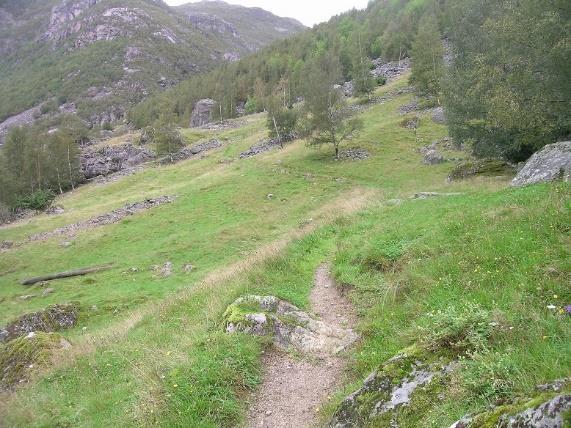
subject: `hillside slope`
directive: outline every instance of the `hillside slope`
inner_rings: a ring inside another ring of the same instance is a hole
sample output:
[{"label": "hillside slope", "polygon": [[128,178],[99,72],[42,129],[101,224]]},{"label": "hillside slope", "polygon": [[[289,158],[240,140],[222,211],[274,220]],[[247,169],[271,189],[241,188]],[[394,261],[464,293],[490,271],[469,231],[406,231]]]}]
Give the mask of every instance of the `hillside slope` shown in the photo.
[{"label": "hillside slope", "polygon": [[[424,165],[420,149],[436,140],[447,158],[467,158],[469,154],[442,144],[447,128],[432,121],[429,112],[421,112],[417,132],[404,127],[402,108],[414,99],[405,88],[408,75],[377,90],[380,102],[362,107],[363,132],[341,149],[367,152],[368,158],[335,160],[331,149],[311,150],[300,139],[281,149],[242,160],[240,154],[267,136],[264,114],[242,118],[239,128],[220,130],[182,130],[191,144],[216,138],[223,145],[208,154],[173,165],[152,167],[103,184],[93,183],[56,199],[66,210],[62,213],[41,216],[0,228],[0,241],[13,241],[0,257],[0,323],[4,324],[21,315],[55,304],[78,302],[79,316],[75,327],[61,332],[73,345],[59,354],[54,366],[40,360],[41,366],[20,365],[25,381],[0,397],[0,418],[7,426],[241,426],[247,411],[249,394],[260,384],[262,351],[270,349],[266,340],[241,334],[225,335],[221,318],[228,304],[244,294],[275,295],[307,310],[315,270],[324,262],[330,262],[338,282],[356,307],[362,341],[345,356],[349,365],[344,385],[316,414],[327,422],[344,396],[356,390],[368,374],[413,344],[415,360],[444,364],[457,357],[451,377],[439,377],[416,391],[410,404],[390,413],[401,427],[447,427],[466,414],[484,411],[503,402],[509,413],[513,401],[536,397],[535,387],[569,375],[569,317],[562,308],[569,302],[569,184],[557,183],[518,189],[509,187],[509,176],[482,177],[449,183],[445,180],[454,164]],[[27,237],[99,216],[130,203],[163,195],[175,196],[174,201],[108,224],[33,241]],[[112,270],[25,289],[17,282],[25,277],[114,262]],[[422,190],[455,194],[424,199],[410,198]],[[453,347],[464,339],[479,348],[464,353]],[[369,425],[385,427],[394,426],[383,415]],[[0,362],[5,354],[6,345],[0,344]]]},{"label": "hillside slope", "polygon": [[0,3],[0,100],[0,134],[2,130],[1,122],[9,117],[42,104],[42,108],[31,112],[32,117],[54,112],[77,113],[93,125],[101,125],[121,118],[127,106],[136,103],[148,95],[175,84],[188,75],[206,71],[227,61],[232,61],[278,39],[302,30],[304,26],[289,19],[277,17],[269,13],[217,2],[215,9],[199,4],[193,8],[196,12],[191,19],[179,9],[171,8],[160,0],[69,0],[25,1],[5,0]]},{"label": "hillside slope", "polygon": [[296,19],[278,17],[267,11],[260,8],[248,8],[236,5],[231,5],[223,1],[217,0],[215,1],[203,1],[179,6],[174,8],[186,16],[199,27],[212,28],[225,28],[237,35],[247,43],[248,47],[254,50],[264,46],[273,41],[293,35],[306,28]]}]

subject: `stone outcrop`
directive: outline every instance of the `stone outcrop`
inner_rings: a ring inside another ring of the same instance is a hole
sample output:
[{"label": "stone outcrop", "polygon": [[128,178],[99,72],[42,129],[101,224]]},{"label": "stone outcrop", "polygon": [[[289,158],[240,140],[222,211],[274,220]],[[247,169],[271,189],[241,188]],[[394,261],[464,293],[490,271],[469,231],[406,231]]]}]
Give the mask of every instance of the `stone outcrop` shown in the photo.
[{"label": "stone outcrop", "polygon": [[150,198],[143,201],[128,204],[123,207],[101,215],[91,218],[87,220],[62,227],[49,232],[44,232],[29,236],[29,241],[40,241],[48,239],[55,236],[75,236],[79,231],[92,229],[101,226],[116,223],[125,218],[136,214],[140,212],[173,202],[175,198],[171,196],[162,196],[155,198]]},{"label": "stone outcrop", "polygon": [[93,150],[89,149],[84,150],[81,155],[81,164],[83,173],[86,179],[91,179],[100,176],[106,176],[141,164],[155,159],[155,153],[144,147],[137,147],[131,144],[125,144],[117,146],[107,146]]},{"label": "stone outcrop", "polygon": [[512,182],[512,186],[519,187],[533,184],[558,180],[569,181],[571,176],[571,141],[566,141],[545,146],[543,149],[533,155],[519,172]]},{"label": "stone outcrop", "polygon": [[444,109],[443,107],[437,107],[432,110],[432,121],[438,124],[446,125],[447,121]]},{"label": "stone outcrop", "polygon": [[354,343],[359,338],[353,330],[335,327],[315,319],[292,304],[272,296],[250,296],[240,297],[231,305],[227,309],[224,315],[224,323],[226,332],[231,333],[241,332],[257,336],[271,337],[275,345],[285,349],[293,348],[301,352],[317,355],[335,355]]},{"label": "stone outcrop", "polygon": [[67,304],[63,305],[54,305],[49,307],[42,311],[27,314],[23,315],[0,330],[0,342],[7,342],[17,338],[22,337],[34,332],[54,332],[73,327],[76,324],[79,313],[79,308],[77,304]]},{"label": "stone outcrop", "polygon": [[57,333],[32,332],[26,336],[15,339],[0,349],[0,390],[12,390],[18,385],[27,382],[34,371],[50,364],[55,355],[60,352],[69,350],[72,346],[70,342]]},{"label": "stone outcrop", "polygon": [[448,376],[456,368],[457,364],[448,362],[428,363],[421,361],[421,351],[415,347],[411,347],[395,357],[389,360],[368,376],[360,388],[345,398],[338,408],[328,426],[334,428],[349,428],[367,426],[398,426],[395,421],[395,414],[403,407],[408,406],[418,389],[428,385],[436,379]]},{"label": "stone outcrop", "polygon": [[42,40],[62,41],[74,33],[76,33],[81,30],[81,22],[75,22],[72,24],[83,12],[96,4],[100,0],[79,0],[71,2],[64,0],[61,3],[53,8],[48,29],[43,35]]},{"label": "stone outcrop", "polygon": [[411,63],[410,59],[406,58],[399,61],[389,62],[385,62],[380,58],[373,61],[374,69],[370,72],[373,77],[378,78],[384,78],[388,82],[395,79],[403,74],[408,72],[411,68]]},{"label": "stone outcrop", "polygon": [[41,115],[40,107],[34,107],[15,115],[10,117],[0,123],[0,146],[4,143],[6,136],[11,128],[21,126],[28,125],[33,123],[37,117]]},{"label": "stone outcrop", "polygon": [[216,104],[214,100],[210,99],[202,99],[197,102],[194,107],[191,117],[190,123],[190,127],[200,127],[208,124],[212,122],[213,116],[213,110]]},{"label": "stone outcrop", "polygon": [[522,400],[519,402],[492,408],[490,411],[474,415],[469,415],[454,423],[450,428],[477,428],[483,426],[497,428],[565,428],[567,425],[566,415],[571,409],[571,393],[556,395],[550,394],[549,398],[545,397],[538,403],[538,399]]},{"label": "stone outcrop", "polygon": [[205,32],[213,32],[221,34],[228,34],[234,37],[239,37],[238,33],[235,26],[227,21],[217,16],[205,13],[188,13],[187,16],[192,26],[193,26]]},{"label": "stone outcrop", "polygon": [[424,154],[423,163],[427,165],[435,165],[443,163],[446,161],[444,157],[441,153],[434,149],[430,149],[432,150],[429,150]]}]

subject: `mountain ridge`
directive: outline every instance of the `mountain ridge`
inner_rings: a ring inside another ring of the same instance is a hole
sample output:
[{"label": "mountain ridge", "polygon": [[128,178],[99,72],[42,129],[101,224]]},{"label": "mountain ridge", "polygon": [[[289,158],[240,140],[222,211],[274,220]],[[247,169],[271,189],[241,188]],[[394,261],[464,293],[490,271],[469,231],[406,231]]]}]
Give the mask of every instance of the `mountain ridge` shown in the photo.
[{"label": "mountain ridge", "polygon": [[[225,62],[234,61],[274,41],[303,30],[305,26],[293,20],[281,18],[269,13],[216,1],[219,16],[210,9],[201,12],[202,3],[193,4],[192,9],[198,18],[193,21],[179,9],[169,6],[161,0],[57,0],[16,2],[5,0],[0,5],[0,98],[7,101],[0,106],[0,130],[4,121],[11,119],[18,124],[18,114],[35,108],[41,110],[42,119],[52,119],[60,113],[76,113],[91,126],[101,126],[121,119],[129,106],[182,80],[189,75],[207,71]],[[232,31],[226,33],[219,24],[225,22]],[[214,25],[205,25],[204,19],[212,21]],[[232,12],[223,14],[228,7]],[[252,22],[254,15],[259,23]],[[235,18],[226,19],[229,14]]]}]

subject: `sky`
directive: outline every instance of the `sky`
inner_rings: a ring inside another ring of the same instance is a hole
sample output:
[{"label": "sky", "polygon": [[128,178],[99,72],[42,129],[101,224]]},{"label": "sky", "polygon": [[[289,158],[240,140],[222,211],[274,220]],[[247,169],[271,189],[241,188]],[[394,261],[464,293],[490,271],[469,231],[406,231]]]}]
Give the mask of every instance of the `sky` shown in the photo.
[{"label": "sky", "polygon": [[[318,23],[329,20],[330,17],[349,10],[355,8],[361,9],[367,6],[369,0],[225,0],[229,3],[238,4],[249,7],[260,7],[269,11],[279,16],[295,18],[310,27]],[[166,3],[173,6],[196,1],[192,0],[166,0]]]}]

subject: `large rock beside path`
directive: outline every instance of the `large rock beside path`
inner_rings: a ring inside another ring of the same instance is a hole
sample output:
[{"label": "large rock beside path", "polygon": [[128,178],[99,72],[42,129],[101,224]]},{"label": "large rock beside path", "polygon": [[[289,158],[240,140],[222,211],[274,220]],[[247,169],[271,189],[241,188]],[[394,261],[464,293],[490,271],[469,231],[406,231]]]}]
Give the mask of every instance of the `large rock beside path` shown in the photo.
[{"label": "large rock beside path", "polygon": [[358,339],[358,335],[351,329],[346,329],[331,325],[312,317],[292,304],[272,296],[258,296],[250,295],[238,299],[228,307],[224,315],[224,320],[226,332],[231,333],[241,332],[257,336],[264,336],[271,337],[276,345],[284,349],[293,348],[303,353],[318,355],[335,355],[348,347]]},{"label": "large rock beside path", "polygon": [[571,141],[567,141],[548,145],[531,157],[513,180],[511,186],[518,187],[525,186],[533,184],[558,180],[569,181],[571,176]]}]

